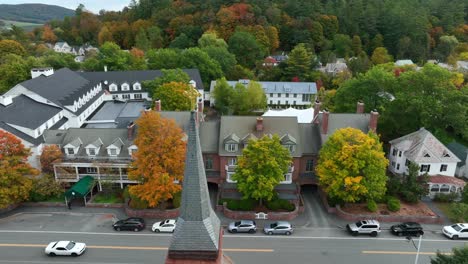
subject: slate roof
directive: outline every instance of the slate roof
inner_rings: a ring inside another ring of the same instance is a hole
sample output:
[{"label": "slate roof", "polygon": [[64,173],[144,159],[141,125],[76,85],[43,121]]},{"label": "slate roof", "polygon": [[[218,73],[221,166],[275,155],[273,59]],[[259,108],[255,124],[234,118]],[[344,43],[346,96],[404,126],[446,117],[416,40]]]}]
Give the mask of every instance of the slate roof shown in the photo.
[{"label": "slate roof", "polygon": [[468,148],[465,146],[457,142],[453,141],[447,145],[447,148],[453,153],[461,160],[458,164],[459,167],[461,167],[465,165],[466,163],[468,152]]},{"label": "slate roof", "polygon": [[91,88],[93,83],[67,68],[63,68],[58,70],[53,74],[49,76],[44,76],[42,75],[36,78],[25,81],[19,84],[24,87],[49,100],[61,106],[72,105],[75,100],[80,97]]},{"label": "slate roof", "polygon": [[[358,129],[366,133],[369,131],[370,114],[366,113],[329,113],[328,128],[328,132],[322,140],[323,142],[338,129],[349,127]],[[320,125],[322,124],[323,112],[320,112],[318,116]]]},{"label": "slate roof", "polygon": [[[43,135],[45,144],[54,144],[59,145],[61,148],[70,143],[76,144],[78,138],[82,141],[81,146],[77,153],[72,157],[64,156],[64,160],[79,158],[93,160],[94,158],[87,155],[85,147],[96,142],[99,138],[102,142],[102,145],[99,151],[96,155],[96,158],[111,158],[116,159],[108,156],[106,147],[108,147],[116,141],[121,144],[120,153],[116,158],[125,159],[129,160],[131,157],[128,151],[128,147],[132,146],[134,142],[127,139],[127,129],[105,128],[70,128],[66,130],[46,130]],[[120,143],[121,139],[123,143]]]},{"label": "slate roof", "polygon": [[235,134],[240,140],[252,132],[257,138],[261,138],[263,135],[272,134],[277,134],[280,138],[287,134],[288,134],[297,140],[297,144],[296,149],[292,156],[297,157],[302,155],[302,150],[303,144],[296,117],[263,117],[263,132],[256,132],[256,128],[257,116],[221,116],[218,149],[219,156],[236,156],[241,155],[242,149],[240,145],[237,152],[227,152],[225,149],[224,142],[231,134]]},{"label": "slate roof", "polygon": [[200,134],[200,141],[203,154],[204,153],[217,153],[218,149],[218,145],[219,129],[220,125],[219,121],[206,121],[201,123],[200,124],[199,128]]},{"label": "slate roof", "polygon": [[24,140],[34,145],[38,145],[44,142],[43,137],[34,138],[12,127],[2,121],[0,121],[0,129],[2,129],[14,135],[19,138]]},{"label": "slate roof", "polygon": [[322,144],[322,140],[321,138],[319,126],[314,124],[299,124],[299,129],[302,147],[303,156],[307,154],[312,155],[318,155],[320,149]]},{"label": "slate roof", "polygon": [[420,128],[419,130],[399,138],[393,140],[389,142],[393,147],[404,152],[405,156],[410,160],[414,162],[421,163],[430,163],[453,162],[460,162],[460,159],[446,147],[435,137],[427,130],[424,128]]},{"label": "slate roof", "polygon": [[62,109],[57,107],[41,103],[38,102],[24,95],[20,95],[12,99],[12,104],[6,106],[0,105],[0,121],[6,123],[28,128],[33,130],[36,129],[44,123],[59,113]]},{"label": "slate roof", "polygon": [[[259,81],[259,82],[264,90],[265,94],[273,93],[306,94],[317,94],[317,88],[315,82],[273,82]],[[226,81],[231,87],[235,87],[236,83],[241,83],[245,85],[251,81],[249,80],[244,79],[237,81]],[[210,91],[212,92],[216,84],[216,81],[212,81],[210,87]]]},{"label": "slate roof", "polygon": [[190,259],[203,252],[217,253],[219,251],[220,225],[220,220],[212,209],[208,190],[202,154],[200,145],[199,134],[195,119],[195,112],[191,112],[187,145],[184,175],[180,213],[174,233],[169,248],[169,257],[180,252]]},{"label": "slate roof", "polygon": [[[148,80],[152,80],[163,75],[162,71],[158,70],[143,70],[139,71],[113,71],[103,72],[78,72],[81,76],[88,80],[96,82],[107,81],[109,85],[112,83],[121,84],[125,82],[132,84],[136,82],[140,82]],[[204,89],[200,74],[198,69],[182,69],[189,75],[190,79],[195,81],[198,89]]]}]

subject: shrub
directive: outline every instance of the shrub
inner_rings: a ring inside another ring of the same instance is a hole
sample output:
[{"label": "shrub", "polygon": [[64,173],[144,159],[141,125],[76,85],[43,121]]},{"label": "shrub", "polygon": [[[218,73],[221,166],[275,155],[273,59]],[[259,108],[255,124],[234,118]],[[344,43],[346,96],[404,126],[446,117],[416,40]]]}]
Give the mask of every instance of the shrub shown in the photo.
[{"label": "shrub", "polygon": [[457,193],[447,193],[449,194],[443,193],[437,193],[433,199],[434,201],[441,202],[446,202],[444,203],[452,202],[458,197]]},{"label": "shrub", "polygon": [[461,196],[461,202],[467,204],[468,204],[468,184],[464,189]]},{"label": "shrub", "polygon": [[124,200],[130,199],[129,189],[128,186],[126,186],[123,191],[123,196]]},{"label": "shrub", "polygon": [[281,206],[279,201],[281,200],[277,199],[273,199],[271,200],[266,202],[266,204],[265,204],[267,208],[271,210],[276,211],[281,208],[279,207]]},{"label": "shrub", "polygon": [[34,178],[33,181],[33,186],[30,192],[30,200],[34,202],[43,201],[49,198],[53,197],[57,197],[64,193],[64,190],[60,183],[56,182],[54,178],[50,175],[43,175],[42,177]]},{"label": "shrub", "polygon": [[456,222],[464,222],[468,221],[468,204],[462,203],[454,203],[450,206],[450,210],[453,215],[454,219],[452,219]]},{"label": "shrub", "polygon": [[243,199],[239,201],[239,209],[243,211],[252,211],[255,206],[255,200],[249,199]]},{"label": "shrub", "polygon": [[402,199],[406,202],[411,203],[416,203],[420,200],[419,199],[418,195],[411,191],[402,191],[401,194]]},{"label": "shrub", "polygon": [[235,200],[231,199],[227,201],[227,208],[231,210],[239,210],[239,200]]},{"label": "shrub", "polygon": [[132,196],[131,195],[130,200],[131,198],[129,206],[134,209],[147,209],[148,207],[148,202],[140,199],[137,197]]},{"label": "shrub", "polygon": [[394,197],[392,197],[388,199],[387,203],[387,207],[389,211],[395,212],[400,210],[400,200]]},{"label": "shrub", "polygon": [[181,204],[181,194],[183,193],[179,192],[175,194],[172,200],[174,208],[179,208]]},{"label": "shrub", "polygon": [[367,203],[367,209],[371,212],[376,212],[378,209],[377,203],[373,200],[369,200]]},{"label": "shrub", "polygon": [[282,210],[292,211],[295,209],[295,205],[290,202],[290,201],[282,199],[272,199],[271,201],[267,201],[266,203],[266,207],[271,210],[273,211]]}]

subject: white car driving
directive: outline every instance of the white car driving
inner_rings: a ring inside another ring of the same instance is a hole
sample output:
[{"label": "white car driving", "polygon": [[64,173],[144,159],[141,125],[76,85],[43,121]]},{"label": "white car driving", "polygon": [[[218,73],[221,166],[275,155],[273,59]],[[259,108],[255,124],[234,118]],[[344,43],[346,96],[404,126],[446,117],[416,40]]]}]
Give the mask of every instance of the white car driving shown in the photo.
[{"label": "white car driving", "polygon": [[444,226],[442,230],[443,234],[448,237],[455,240],[459,238],[468,238],[468,223],[458,223],[450,226]]},{"label": "white car driving", "polygon": [[155,232],[170,232],[170,233],[174,232],[174,231],[176,227],[176,220],[174,219],[168,219],[163,221],[154,223],[152,227],[152,231]]},{"label": "white car driving", "polygon": [[86,248],[86,244],[72,241],[53,241],[55,242],[50,242],[46,248],[45,249],[45,253],[50,256],[77,256],[82,255]]}]

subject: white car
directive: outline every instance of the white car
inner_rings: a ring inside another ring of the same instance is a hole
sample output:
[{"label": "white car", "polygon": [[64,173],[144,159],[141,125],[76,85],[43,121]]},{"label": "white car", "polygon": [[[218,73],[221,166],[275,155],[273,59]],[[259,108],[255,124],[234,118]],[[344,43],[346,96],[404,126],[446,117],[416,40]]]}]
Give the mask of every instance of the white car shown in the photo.
[{"label": "white car", "polygon": [[174,231],[176,227],[176,220],[174,219],[168,219],[163,221],[154,223],[152,227],[152,231],[155,232],[170,232],[170,233],[174,232]]},{"label": "white car", "polygon": [[45,250],[45,253],[50,256],[66,256],[64,255],[73,256],[77,256],[82,255],[86,248],[86,244],[72,241],[55,241],[49,243]]},{"label": "white car", "polygon": [[455,240],[459,238],[468,238],[468,223],[458,223],[450,226],[444,226],[442,230],[443,234],[448,237]]}]

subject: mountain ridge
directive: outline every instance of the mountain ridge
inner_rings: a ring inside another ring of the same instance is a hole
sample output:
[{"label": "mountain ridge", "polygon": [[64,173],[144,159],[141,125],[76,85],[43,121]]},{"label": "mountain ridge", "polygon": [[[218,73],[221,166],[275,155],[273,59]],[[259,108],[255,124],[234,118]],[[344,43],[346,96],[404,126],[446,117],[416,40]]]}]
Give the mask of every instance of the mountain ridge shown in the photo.
[{"label": "mountain ridge", "polygon": [[43,24],[51,20],[62,20],[65,16],[74,16],[74,10],[69,9],[59,6],[55,5],[41,4],[18,4],[14,5],[10,4],[0,4],[0,19],[7,20],[23,22]]}]

